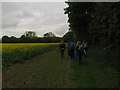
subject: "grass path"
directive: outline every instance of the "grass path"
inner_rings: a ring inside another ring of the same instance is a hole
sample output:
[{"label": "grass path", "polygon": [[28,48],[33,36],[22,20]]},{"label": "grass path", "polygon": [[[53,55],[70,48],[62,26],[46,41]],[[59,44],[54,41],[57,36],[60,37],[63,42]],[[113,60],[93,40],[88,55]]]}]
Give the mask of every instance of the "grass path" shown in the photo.
[{"label": "grass path", "polygon": [[98,56],[97,58],[99,51],[99,49],[94,48],[90,48],[92,49],[89,49],[88,55],[87,57],[83,57],[82,60],[82,65],[78,65],[78,60],[72,62],[72,63],[71,69],[72,68],[71,78],[74,82],[71,87],[76,88],[74,87],[81,88],[117,88],[119,87],[118,80],[118,71],[110,66],[107,66],[105,63],[98,61]]},{"label": "grass path", "polygon": [[118,87],[118,82],[117,84],[118,77],[117,79],[118,72],[113,69],[109,67],[103,69],[102,67],[103,65],[95,60],[95,56],[96,54],[89,50],[89,53],[87,58],[83,58],[82,62],[83,61],[82,65],[78,65],[78,59],[72,60],[71,61],[67,54],[67,50],[65,53],[65,58],[63,59],[60,58],[60,53],[58,49],[54,49],[56,50],[50,51],[42,55],[40,55],[31,59],[32,60],[26,60],[24,63],[20,64],[15,64],[9,67],[8,68],[8,69],[3,70],[3,88],[24,88],[28,87],[33,88],[97,88],[101,87],[105,88],[110,87]]}]

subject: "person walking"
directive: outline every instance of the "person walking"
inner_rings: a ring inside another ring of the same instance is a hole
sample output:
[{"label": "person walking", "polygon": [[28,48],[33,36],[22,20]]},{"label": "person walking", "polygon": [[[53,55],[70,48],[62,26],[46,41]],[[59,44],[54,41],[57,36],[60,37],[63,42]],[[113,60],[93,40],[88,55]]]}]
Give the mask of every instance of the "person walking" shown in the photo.
[{"label": "person walking", "polygon": [[77,53],[79,53],[79,48],[78,50],[80,42],[81,41],[77,41],[76,48]]},{"label": "person walking", "polygon": [[88,44],[84,39],[83,44],[84,50],[84,54],[87,58],[87,54]]},{"label": "person walking", "polygon": [[79,60],[79,64],[81,64],[82,57],[84,52],[84,48],[83,44],[82,44],[79,42],[78,41],[77,48],[78,56]]},{"label": "person walking", "polygon": [[78,40],[75,47],[74,56],[76,58],[78,57],[79,49],[78,51],[79,45],[80,42]]},{"label": "person walking", "polygon": [[68,53],[72,60],[73,58],[74,60],[74,55],[75,43],[72,41],[68,43]]},{"label": "person walking", "polygon": [[64,57],[65,45],[64,39],[63,41],[62,39],[60,46],[61,54],[61,58],[65,58]]}]

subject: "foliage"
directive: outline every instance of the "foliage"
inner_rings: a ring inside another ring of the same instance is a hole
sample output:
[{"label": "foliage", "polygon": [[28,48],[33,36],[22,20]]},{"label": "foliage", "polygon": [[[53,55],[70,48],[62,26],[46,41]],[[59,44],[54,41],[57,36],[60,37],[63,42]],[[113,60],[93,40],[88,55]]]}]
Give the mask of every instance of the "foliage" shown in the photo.
[{"label": "foliage", "polygon": [[40,37],[36,36],[36,32],[31,31],[27,31],[22,35],[20,36],[22,37],[17,38],[14,36],[9,37],[6,35],[2,37],[2,41],[1,39],[0,42],[5,43],[57,43],[61,41],[63,39],[61,37],[57,37],[51,32],[44,34],[44,37]]},{"label": "foliage", "polygon": [[70,42],[68,41],[74,40],[74,33],[71,31],[67,32],[63,37],[63,40],[66,42]]},{"label": "foliage", "polygon": [[75,31],[76,40],[79,40],[88,39],[88,27],[87,27],[92,17],[91,12],[93,12],[94,9],[93,8],[94,4],[92,3],[90,3],[86,2],[88,3],[82,2],[83,3],[73,2],[67,2],[67,3],[69,7],[65,8],[64,11],[65,9],[65,14],[68,14],[69,19],[68,20],[70,28],[70,31],[71,29],[74,33]]},{"label": "foliage", "polygon": [[46,33],[42,36],[47,37],[57,37],[51,32],[47,33]]},{"label": "foliage", "polygon": [[118,8],[119,4],[118,6],[118,3],[96,3],[96,6],[95,11],[93,15],[94,15],[94,17],[91,21],[89,25],[89,34],[92,42],[99,45],[104,46],[116,45],[120,44],[117,42],[120,42],[119,40],[120,32],[120,28],[119,30],[120,25],[118,25],[118,16],[120,12],[120,10]]},{"label": "foliage", "polygon": [[32,31],[26,31],[24,35],[26,37],[32,38],[36,37],[36,33]]},{"label": "foliage", "polygon": [[[65,10],[65,14],[68,14],[68,20],[70,28],[75,34],[76,40],[80,40],[81,42],[83,39],[87,39],[85,40],[88,41],[89,45],[94,45],[102,47],[103,50],[103,48],[107,49],[105,50],[101,53],[99,57],[95,58],[97,59],[99,58],[101,59],[102,57],[102,62],[107,62],[108,65],[112,65],[115,67],[117,67],[118,59],[115,57],[119,57],[118,54],[119,53],[117,50],[117,49],[120,50],[120,26],[119,22],[120,16],[120,11],[119,6],[120,8],[120,3],[118,2],[95,2],[78,2],[67,2],[68,6],[68,7],[63,10]],[[115,54],[112,54],[113,53]]]},{"label": "foliage", "polygon": [[87,39],[88,40],[93,44],[104,46],[108,46],[113,45],[120,46],[120,25],[118,24],[119,22],[120,10],[119,8],[120,4],[117,2],[102,3],[88,2],[79,2],[81,3],[75,2],[66,2],[68,5],[68,7],[63,10],[65,10],[65,14],[68,14],[69,19],[68,20],[70,28],[70,30],[74,31],[76,36],[76,39],[79,40]]},{"label": "foliage", "polygon": [[13,36],[9,37],[7,36],[3,36],[2,39],[2,43],[55,43],[60,42],[62,38],[58,37],[36,37],[30,38],[32,37],[27,37],[24,35],[23,35],[19,38],[17,38]]},{"label": "foliage", "polygon": [[13,43],[9,44],[1,44],[2,46],[2,56],[3,66],[6,66],[11,64],[12,63],[23,62],[23,61],[39,54],[41,54],[45,52],[54,48],[54,47],[58,45],[58,43],[28,43],[30,44],[26,43],[20,43],[14,44],[16,43],[12,44]]}]

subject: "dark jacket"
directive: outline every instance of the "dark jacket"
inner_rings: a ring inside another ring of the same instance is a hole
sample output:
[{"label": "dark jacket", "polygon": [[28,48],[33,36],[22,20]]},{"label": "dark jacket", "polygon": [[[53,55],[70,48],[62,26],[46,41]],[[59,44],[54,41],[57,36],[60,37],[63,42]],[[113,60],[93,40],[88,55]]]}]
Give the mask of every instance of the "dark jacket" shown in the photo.
[{"label": "dark jacket", "polygon": [[61,50],[65,50],[65,44],[60,44],[60,48]]}]

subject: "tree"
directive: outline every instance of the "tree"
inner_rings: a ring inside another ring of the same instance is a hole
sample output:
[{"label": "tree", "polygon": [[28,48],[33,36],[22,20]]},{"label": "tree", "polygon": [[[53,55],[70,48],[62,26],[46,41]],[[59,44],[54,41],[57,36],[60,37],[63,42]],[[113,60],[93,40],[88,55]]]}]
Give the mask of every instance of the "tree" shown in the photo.
[{"label": "tree", "polygon": [[33,38],[36,37],[36,33],[32,31],[27,31],[24,33],[25,37]]},{"label": "tree", "polygon": [[10,39],[11,44],[12,43],[16,43],[20,41],[14,36],[11,36]]},{"label": "tree", "polygon": [[84,2],[67,2],[68,6],[68,7],[63,10],[65,10],[65,14],[68,14],[69,19],[68,19],[70,30],[74,32],[72,33],[75,33],[76,40],[78,40],[83,41],[81,40],[86,39],[90,41],[94,44],[104,46],[108,46],[115,45],[120,46],[120,25],[117,23],[119,23],[120,9],[119,10],[120,4],[117,2],[102,3]]},{"label": "tree", "polygon": [[119,7],[118,3],[96,3],[95,10],[94,14],[93,12],[94,17],[91,21],[89,25],[89,34],[92,42],[95,44],[103,46],[108,46],[116,44],[117,45],[119,44],[120,28],[119,29],[120,25],[118,23],[118,18],[120,11],[118,7]]},{"label": "tree", "polygon": [[55,34],[51,33],[53,32],[50,32],[46,33],[42,36],[47,37],[56,37]]},{"label": "tree", "polygon": [[70,42],[68,41],[74,40],[74,33],[71,31],[67,32],[63,37],[63,40],[66,42]]},{"label": "tree", "polygon": [[50,34],[46,33],[45,32],[44,37],[49,37],[49,35]]},{"label": "tree", "polygon": [[2,42],[5,43],[9,43],[10,42],[10,38],[9,37],[5,35],[5,36],[2,37]]},{"label": "tree", "polygon": [[72,32],[75,33],[75,38],[76,40],[80,40],[82,41],[84,39],[88,39],[88,25],[92,17],[91,11],[92,12],[94,11],[93,6],[94,8],[94,4],[93,3],[85,2],[77,3],[79,2],[66,2],[68,5],[68,7],[63,10],[65,10],[65,14],[68,14],[69,19],[68,19],[70,30],[74,31]]}]

